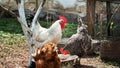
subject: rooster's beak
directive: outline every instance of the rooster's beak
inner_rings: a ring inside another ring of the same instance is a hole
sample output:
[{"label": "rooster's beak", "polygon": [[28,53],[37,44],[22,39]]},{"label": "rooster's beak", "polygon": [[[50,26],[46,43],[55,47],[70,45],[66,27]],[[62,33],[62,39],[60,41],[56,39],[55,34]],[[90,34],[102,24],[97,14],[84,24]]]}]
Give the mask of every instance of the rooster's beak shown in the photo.
[{"label": "rooster's beak", "polygon": [[66,27],[66,22],[65,25]]}]

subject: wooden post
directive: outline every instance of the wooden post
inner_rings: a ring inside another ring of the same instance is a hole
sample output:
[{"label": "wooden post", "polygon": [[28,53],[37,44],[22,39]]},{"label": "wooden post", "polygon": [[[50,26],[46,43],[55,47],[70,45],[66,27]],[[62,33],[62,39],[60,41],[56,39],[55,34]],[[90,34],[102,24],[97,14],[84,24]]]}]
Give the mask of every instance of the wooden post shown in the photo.
[{"label": "wooden post", "polygon": [[94,29],[95,17],[95,6],[96,0],[87,0],[87,19],[88,31],[91,36],[94,36]]},{"label": "wooden post", "polygon": [[106,6],[107,18],[107,22],[109,26],[107,28],[107,36],[110,36],[110,20],[111,16],[111,12],[110,8],[111,10],[110,2],[108,1],[106,2]]}]

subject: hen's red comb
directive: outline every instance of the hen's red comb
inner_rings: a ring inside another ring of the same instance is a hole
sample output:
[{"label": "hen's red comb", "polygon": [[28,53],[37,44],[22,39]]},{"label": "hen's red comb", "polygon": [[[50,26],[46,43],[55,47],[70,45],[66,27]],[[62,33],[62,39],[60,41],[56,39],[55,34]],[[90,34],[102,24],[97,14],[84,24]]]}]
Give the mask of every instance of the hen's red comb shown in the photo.
[{"label": "hen's red comb", "polygon": [[67,50],[63,50],[65,49],[61,47],[60,50],[61,54],[65,54],[63,55],[69,54],[69,51]]},{"label": "hen's red comb", "polygon": [[63,16],[59,15],[59,19],[62,19],[66,24],[67,20],[67,19]]}]

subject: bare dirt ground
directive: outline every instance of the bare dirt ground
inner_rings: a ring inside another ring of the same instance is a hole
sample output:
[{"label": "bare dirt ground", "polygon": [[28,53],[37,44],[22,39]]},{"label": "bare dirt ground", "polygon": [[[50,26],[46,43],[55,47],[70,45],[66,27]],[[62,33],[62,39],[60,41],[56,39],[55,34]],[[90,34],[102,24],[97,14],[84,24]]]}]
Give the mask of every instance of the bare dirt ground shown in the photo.
[{"label": "bare dirt ground", "polygon": [[[3,56],[0,56],[0,68],[27,68],[28,58],[29,52],[28,54],[29,51],[28,46],[26,46],[20,47],[22,46],[18,47],[13,48],[15,49],[11,48],[2,46],[0,47],[0,51],[4,51],[3,54],[4,52]],[[8,53],[9,53],[9,54],[8,55]]]},{"label": "bare dirt ground", "polygon": [[[8,46],[0,45],[0,51],[4,52],[3,53],[0,57],[0,68],[27,68],[28,61],[29,49],[27,45],[26,43],[26,45],[22,45],[17,47],[9,48]],[[117,66],[109,65],[102,62],[99,57],[91,56],[86,56],[88,57],[81,58],[81,67],[79,68],[120,68]],[[8,53],[10,54],[5,54]]]},{"label": "bare dirt ground", "polygon": [[100,58],[101,57],[95,57],[87,56],[89,57],[82,58],[81,61],[82,68],[120,68],[117,66],[109,65],[104,63]]}]

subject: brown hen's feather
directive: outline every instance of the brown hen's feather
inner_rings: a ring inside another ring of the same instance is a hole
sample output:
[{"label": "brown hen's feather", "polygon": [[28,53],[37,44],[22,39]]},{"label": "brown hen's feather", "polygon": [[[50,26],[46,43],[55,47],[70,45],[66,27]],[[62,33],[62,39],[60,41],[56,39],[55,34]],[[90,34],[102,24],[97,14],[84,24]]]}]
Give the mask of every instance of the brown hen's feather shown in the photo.
[{"label": "brown hen's feather", "polygon": [[48,43],[43,46],[44,47],[39,48],[38,47],[36,51],[33,55],[33,59],[34,58],[36,64],[36,68],[60,68],[61,63],[59,58],[58,55],[57,51],[56,44],[55,44],[51,42]]}]

